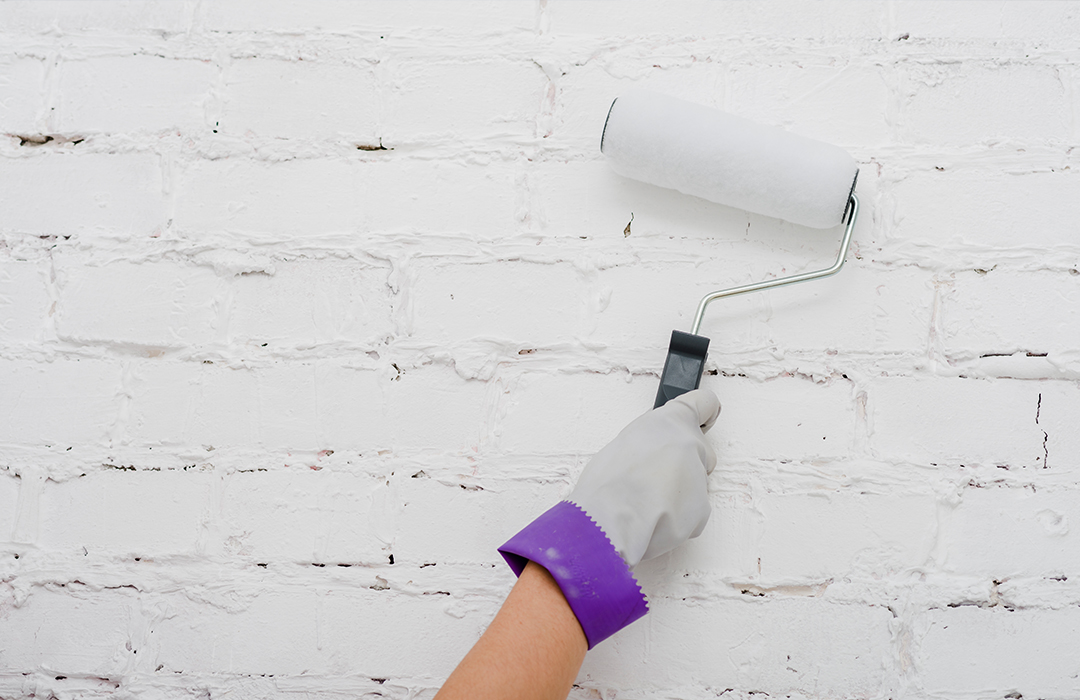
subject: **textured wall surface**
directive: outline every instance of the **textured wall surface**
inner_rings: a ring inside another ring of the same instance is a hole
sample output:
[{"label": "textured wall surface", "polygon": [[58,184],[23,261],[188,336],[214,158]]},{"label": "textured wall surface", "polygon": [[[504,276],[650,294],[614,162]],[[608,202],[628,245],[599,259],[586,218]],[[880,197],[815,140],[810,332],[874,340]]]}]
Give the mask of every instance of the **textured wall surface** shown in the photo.
[{"label": "textured wall surface", "polygon": [[714,340],[705,384],[720,394],[725,410],[711,436],[721,460],[710,482],[715,515],[701,539],[637,569],[653,613],[589,654],[572,698],[1047,698],[1080,698],[1080,3],[1070,2],[401,2],[0,2],[0,698],[429,698],[490,620],[513,580],[494,547],[568,491],[589,456],[651,403],[671,328],[687,329],[700,294],[724,286],[828,265],[841,232],[809,230],[618,178],[597,151],[607,105],[627,87],[645,86],[844,146],[860,161],[862,213],[847,266],[836,278],[714,305],[701,331]]}]

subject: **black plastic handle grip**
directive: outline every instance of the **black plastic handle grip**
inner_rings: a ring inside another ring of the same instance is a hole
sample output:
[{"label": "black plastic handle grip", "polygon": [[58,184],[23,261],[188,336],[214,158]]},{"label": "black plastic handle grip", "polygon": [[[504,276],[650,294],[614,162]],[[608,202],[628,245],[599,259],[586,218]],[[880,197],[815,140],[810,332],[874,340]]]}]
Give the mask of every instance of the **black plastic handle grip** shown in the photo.
[{"label": "black plastic handle grip", "polygon": [[701,380],[710,340],[705,337],[673,330],[671,337],[668,354],[663,369],[654,407],[658,408],[671,399],[698,388]]}]

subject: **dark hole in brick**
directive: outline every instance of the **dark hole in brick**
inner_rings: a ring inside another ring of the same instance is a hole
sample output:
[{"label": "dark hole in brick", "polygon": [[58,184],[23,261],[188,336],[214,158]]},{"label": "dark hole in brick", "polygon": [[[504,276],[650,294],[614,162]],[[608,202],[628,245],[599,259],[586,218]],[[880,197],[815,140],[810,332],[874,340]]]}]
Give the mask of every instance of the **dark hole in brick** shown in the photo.
[{"label": "dark hole in brick", "polygon": [[395,562],[395,558],[393,554],[390,554],[388,558],[389,558],[389,564],[394,566]]}]

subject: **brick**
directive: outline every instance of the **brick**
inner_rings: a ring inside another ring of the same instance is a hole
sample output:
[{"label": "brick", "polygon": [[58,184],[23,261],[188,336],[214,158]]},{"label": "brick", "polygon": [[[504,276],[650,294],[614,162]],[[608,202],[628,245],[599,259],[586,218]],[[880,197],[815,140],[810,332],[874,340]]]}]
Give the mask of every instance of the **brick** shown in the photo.
[{"label": "brick", "polygon": [[1038,426],[1045,434],[1045,466],[1055,472],[1075,473],[1080,466],[1080,434],[1075,427],[1080,424],[1080,386],[1075,382],[1061,382],[1043,383],[1040,387],[1040,401],[1038,407]]},{"label": "brick", "polygon": [[259,12],[252,12],[250,6],[243,4],[206,7],[205,22],[209,28],[227,30],[261,30],[293,32],[316,32],[331,29],[336,32],[385,32],[392,38],[407,28],[411,28],[420,16],[427,26],[439,29],[436,35],[449,33],[470,35],[488,32],[534,31],[536,10],[532,5],[486,0],[463,3],[455,7],[447,6],[439,0],[408,0],[404,2],[357,4],[348,0],[320,0],[309,3],[303,11],[285,0],[273,0],[260,4]]},{"label": "brick", "polygon": [[497,140],[530,138],[534,135],[535,123],[547,85],[547,79],[541,68],[531,61],[498,58],[468,61],[423,61],[390,60],[386,66],[393,88],[386,97],[385,136],[390,143],[425,139],[474,139]]},{"label": "brick", "polygon": [[29,596],[15,606],[10,598],[3,600],[5,622],[0,627],[0,662],[7,671],[31,672],[43,667],[58,674],[86,674],[105,676],[124,673],[130,659],[136,658],[124,646],[130,642],[133,626],[142,624],[138,593],[130,589],[108,590],[90,590],[85,586],[74,582],[65,587],[53,586],[32,588]]},{"label": "brick", "polygon": [[324,234],[346,235],[355,242],[357,232],[447,233],[476,235],[486,238],[511,235],[519,225],[515,167],[497,164],[480,168],[453,162],[412,160],[360,161],[352,163],[342,161],[298,160],[273,164],[230,160],[196,162],[181,174],[175,224],[182,229],[213,231],[222,228],[247,234],[269,234],[273,237]]},{"label": "brick", "polygon": [[209,342],[223,334],[221,315],[226,304],[227,282],[206,267],[168,263],[117,263],[96,267],[64,262],[60,268],[57,331],[62,338],[83,342],[108,343],[114,342],[153,346],[161,348],[190,346]]},{"label": "brick", "polygon": [[588,302],[583,299],[581,274],[570,265],[516,262],[496,264],[417,264],[412,267],[411,300],[413,338],[440,344],[462,342],[480,337],[530,344],[540,344],[571,339],[586,329]]},{"label": "brick", "polygon": [[403,159],[369,163],[364,166],[364,191],[351,195],[358,198],[364,226],[376,232],[390,232],[412,235],[438,233],[481,240],[511,237],[527,224],[529,207],[522,189],[523,173],[520,164],[496,160],[482,165],[459,161]]},{"label": "brick", "polygon": [[831,38],[880,37],[884,11],[880,6],[848,1],[828,3],[825,9],[786,3],[761,8],[740,3],[719,5],[703,0],[696,0],[681,7],[679,12],[666,11],[658,7],[642,6],[629,13],[621,3],[611,0],[587,3],[559,3],[551,5],[551,31],[561,34],[587,34],[618,37],[633,36],[665,37],[669,35],[689,38],[724,36],[744,37],[764,34],[770,37]]},{"label": "brick", "polygon": [[365,475],[335,472],[330,470],[314,471],[301,467],[294,471],[232,473],[225,478],[221,496],[222,530],[220,541],[214,545],[226,555],[261,562],[281,561],[312,562],[329,564],[367,562],[385,563],[390,544],[387,509],[383,506],[388,488],[382,480]]},{"label": "brick", "polygon": [[191,8],[169,3],[159,3],[152,0],[118,3],[108,0],[87,0],[75,5],[50,0],[45,2],[0,6],[0,26],[5,27],[5,31],[25,35],[33,35],[57,29],[74,32],[95,32],[103,30],[117,30],[121,34],[129,32],[137,34],[164,30],[178,32],[190,30],[192,15]]},{"label": "brick", "polygon": [[983,354],[987,353],[1010,354],[1020,351],[1036,353],[1059,353],[1076,347],[1080,342],[1080,283],[1074,275],[1065,272],[992,270],[985,274],[970,272],[957,274],[952,290],[944,298],[941,315],[942,334],[946,350],[960,353]]},{"label": "brick", "polygon": [[457,484],[445,484],[422,475],[398,479],[395,495],[400,503],[394,542],[395,562],[407,565],[471,563],[482,562],[503,566],[503,561],[496,549],[536,517],[569,494],[565,484],[484,480],[482,488],[465,488]]},{"label": "brick", "polygon": [[0,442],[28,446],[76,445],[82,443],[102,443],[112,434],[120,410],[121,372],[119,365],[100,360],[74,359],[49,362],[36,362],[13,360],[0,360],[0,396],[6,397],[0,405]]},{"label": "brick", "polygon": [[265,446],[299,450],[314,450],[331,448],[320,439],[325,430],[318,416],[319,388],[317,369],[314,365],[299,365],[293,364],[269,368],[256,374],[257,390],[255,408],[260,418],[253,426],[257,431],[257,443]]},{"label": "brick", "polygon": [[[169,670],[195,673],[273,674],[278,675],[354,673],[375,678],[393,678],[414,674],[413,656],[430,659],[424,673],[444,679],[489,621],[494,610],[468,613],[463,620],[444,612],[453,601],[444,595],[403,596],[387,590],[297,589],[284,591],[268,590],[254,596],[242,606],[231,611],[188,600],[173,600],[177,613],[155,625],[156,659]],[[214,644],[206,644],[207,630],[213,630]],[[403,656],[404,648],[413,652]]]},{"label": "brick", "polygon": [[721,465],[746,460],[768,459],[808,461],[849,456],[853,450],[855,423],[854,387],[847,382],[832,380],[820,384],[805,378],[782,376],[765,381],[759,381],[738,377],[705,377],[702,383],[716,392],[722,403],[721,414],[709,434],[715,445]]},{"label": "brick", "polygon": [[926,690],[938,694],[998,691],[1019,693],[1025,697],[1070,697],[1080,691],[1076,676],[1080,673],[1080,648],[1076,631],[1080,625],[1080,611],[1074,607],[1057,610],[1007,610],[1000,607],[987,609],[971,606],[930,610],[920,625],[919,642],[915,652],[915,662]]},{"label": "brick", "polygon": [[317,424],[322,448],[368,450],[375,448],[403,454],[426,450],[449,451],[468,454],[475,452],[488,431],[488,387],[484,382],[465,379],[449,367],[441,366],[393,368],[393,353],[379,361],[383,363],[377,371],[350,368],[347,364],[338,362],[320,363],[315,373],[318,390]]},{"label": "brick", "polygon": [[577,454],[590,456],[609,442],[631,421],[652,407],[657,385],[656,376],[631,376],[621,373],[602,374],[586,373],[528,373],[516,378],[507,388],[495,426],[498,449],[512,455]]},{"label": "brick", "polygon": [[[854,412],[851,390],[844,382],[821,384],[790,377],[761,382],[745,379],[706,376],[701,384],[718,394],[724,409],[710,435],[722,465],[748,459],[807,459],[837,457],[851,453],[854,428]],[[497,429],[500,449],[517,454],[595,453],[626,425],[653,405],[657,379],[653,376],[634,377],[629,383],[624,375],[529,375],[522,376],[515,382]]]},{"label": "brick", "polygon": [[0,542],[8,542],[12,538],[16,520],[19,495],[21,481],[9,473],[0,475]]},{"label": "brick", "polygon": [[63,131],[116,133],[176,129],[187,131],[209,131],[212,126],[207,124],[205,107],[210,98],[210,90],[218,69],[208,61],[135,55],[120,57],[103,57],[74,61],[63,61],[60,78],[59,129]]},{"label": "brick", "polygon": [[181,229],[203,231],[224,229],[232,231],[295,235],[352,230],[365,220],[357,199],[367,182],[361,180],[357,168],[346,161],[295,160],[278,163],[254,162],[238,159],[195,161],[178,174],[175,225]]},{"label": "brick", "polygon": [[52,302],[47,289],[48,271],[44,265],[30,262],[4,261],[0,263],[0,338],[4,344],[33,342],[43,337]]},{"label": "brick", "polygon": [[726,599],[689,604],[681,600],[652,599],[650,614],[588,655],[578,679],[635,692],[662,692],[673,687],[742,688],[777,696],[800,691],[816,697],[873,695],[887,678],[881,660],[891,656],[891,613],[883,607],[840,605],[813,598],[795,598],[752,602]]},{"label": "brick", "polygon": [[906,460],[922,464],[954,463],[989,466],[1043,466],[1042,433],[1035,421],[1039,390],[1039,383],[1010,380],[982,380],[958,378],[894,378],[875,379],[867,390],[872,429],[871,446],[880,458]]},{"label": "brick", "polygon": [[155,555],[192,554],[200,549],[199,541],[209,513],[212,476],[208,473],[176,471],[129,471],[110,469],[56,483],[47,482],[42,493],[40,506],[41,530],[40,545],[54,550],[103,553],[152,559]]},{"label": "brick", "polygon": [[[911,87],[911,96],[902,108],[903,132],[907,140],[916,143],[945,144],[967,144],[1006,139],[1025,139],[1040,142],[1067,138],[1069,134],[1068,109],[1063,84],[1051,66],[1007,62],[1000,65],[957,63],[910,64],[906,78]],[[1001,99],[1008,94],[1012,99]]]},{"label": "brick", "polygon": [[[713,572],[743,584],[752,584],[764,588],[793,585],[816,585],[850,576],[879,578],[924,566],[935,546],[937,537],[936,500],[930,495],[881,495],[825,489],[803,493],[728,493],[721,491],[712,493],[713,511],[703,535],[665,557],[643,566],[642,575],[659,581],[678,580],[669,573],[678,571]],[[714,489],[723,488],[724,478],[714,473],[710,482]]]},{"label": "brick", "polygon": [[1011,249],[1026,246],[1048,247],[1071,243],[1074,239],[1074,224],[1080,217],[1080,203],[1074,195],[1080,187],[1080,174],[1059,167],[1052,172],[1012,173],[943,165],[943,170],[915,170],[887,189],[887,202],[896,210],[895,225],[889,234],[897,239],[936,247],[942,244],[970,246],[990,246]]},{"label": "brick", "polygon": [[[43,235],[87,235],[105,232],[123,238],[134,238],[159,232],[165,221],[161,170],[157,157],[146,154],[49,154],[30,158],[8,159],[0,170],[0,188],[7,194],[0,202],[0,218],[3,222],[3,230]],[[62,207],[56,204],[58,182],[64,183]],[[26,206],[35,201],[42,206]]]},{"label": "brick", "polygon": [[40,113],[44,111],[45,65],[41,60],[30,58],[8,58],[0,60],[0,132],[31,134],[35,132]]},{"label": "brick", "polygon": [[[907,267],[884,271],[851,262],[835,277],[713,302],[707,309],[699,334],[711,337],[710,354],[721,368],[731,367],[726,356],[765,347],[787,350],[838,351],[875,353],[921,352],[925,347],[930,326],[933,291],[930,274]],[[601,285],[609,296],[590,340],[600,340],[614,347],[667,345],[669,327],[689,331],[700,297],[717,289],[830,266],[820,255],[809,256],[779,251],[770,266],[762,253],[750,269],[726,256],[702,263],[673,263],[616,267],[600,273]]]},{"label": "brick", "polygon": [[220,128],[224,134],[253,133],[260,136],[296,139],[330,138],[350,140],[367,145],[378,145],[379,99],[373,68],[366,65],[339,65],[308,61],[267,60],[257,58],[233,61],[226,70],[225,87],[227,98]]},{"label": "brick", "polygon": [[1080,31],[1080,13],[1072,4],[1049,1],[1039,1],[1003,5],[993,11],[986,8],[979,12],[970,12],[962,6],[947,2],[903,3],[891,9],[893,26],[917,41],[929,38],[947,38],[951,40],[989,39],[994,40],[1025,38],[1046,41],[1055,39],[1068,41]]},{"label": "brick", "polygon": [[[418,656],[432,660],[422,672],[437,684],[448,675],[490,622],[496,611],[497,602],[482,600],[465,606],[461,600],[432,591],[416,596],[397,596],[389,600],[372,596],[366,591],[360,595],[350,594],[327,597],[324,619],[327,636],[335,640],[331,661],[337,667],[348,665],[367,677],[409,677],[417,673],[412,654],[402,655],[401,649],[413,649]],[[370,629],[382,630],[380,635],[371,635]],[[390,591],[374,591],[375,596],[384,595]],[[511,585],[508,581],[505,589],[508,593]]]},{"label": "brick", "polygon": [[273,274],[251,274],[238,276],[230,282],[232,300],[227,333],[231,342],[254,346],[266,343],[278,351],[290,348],[307,348],[328,343],[352,342],[378,344],[394,333],[390,318],[392,298],[388,283],[389,268],[329,260],[300,260],[273,264]]},{"label": "brick", "polygon": [[1076,570],[1080,562],[1077,543],[1080,534],[1073,532],[1070,523],[1080,522],[1080,510],[1073,492],[1023,489],[988,486],[984,488],[968,488],[963,491],[958,504],[941,520],[941,535],[944,569],[950,572],[999,580],[1029,576],[1034,577],[1059,576]]},{"label": "brick", "polygon": [[[1072,97],[1072,108],[1074,114],[1080,111],[1080,92],[1077,88],[1080,83],[1080,73],[1074,67],[1070,70],[1061,69],[1062,81],[1067,85]],[[1073,129],[1075,134],[1077,127],[1074,121]],[[1080,17],[1080,12],[1075,16]]]},{"label": "brick", "polygon": [[[351,368],[339,361],[291,363],[259,369],[234,369],[217,365],[146,362],[136,367],[130,426],[132,438],[149,445],[196,445],[206,447],[253,447],[304,451],[333,450],[385,450],[410,452],[423,449],[476,450],[484,413],[484,386],[479,382],[468,382],[447,368],[406,368],[400,373],[388,365],[378,370]],[[294,464],[303,464],[306,457],[296,456]]]},{"label": "brick", "polygon": [[846,147],[853,145],[875,147],[890,139],[891,128],[888,119],[891,98],[887,83],[889,74],[881,67],[855,60],[844,63],[800,60],[788,63],[779,62],[736,64],[731,67],[723,110],[765,124],[782,128],[805,137]]},{"label": "brick", "polygon": [[223,447],[254,447],[306,451],[314,451],[327,448],[319,441],[320,428],[316,414],[316,389],[314,368],[310,365],[281,365],[260,370],[238,369],[215,366],[147,363],[136,370],[139,380],[131,410],[132,436],[147,445],[200,445],[206,452]]},{"label": "brick", "polygon": [[258,416],[257,379],[255,371],[248,369],[235,369],[217,365],[152,362],[143,362],[132,366],[133,394],[127,431],[133,440],[148,446],[197,446],[202,449],[233,445],[250,445],[256,442],[259,429]]}]

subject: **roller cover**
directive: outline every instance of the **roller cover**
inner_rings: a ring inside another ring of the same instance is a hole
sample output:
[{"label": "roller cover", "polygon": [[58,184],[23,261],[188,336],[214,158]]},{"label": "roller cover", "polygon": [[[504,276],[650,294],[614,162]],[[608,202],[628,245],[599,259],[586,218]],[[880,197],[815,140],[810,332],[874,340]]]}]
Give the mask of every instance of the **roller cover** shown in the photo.
[{"label": "roller cover", "polygon": [[600,147],[617,174],[748,211],[815,228],[829,228],[840,224],[858,172],[857,162],[843,149],[673,97],[645,91],[634,91],[620,97],[611,106]]}]

